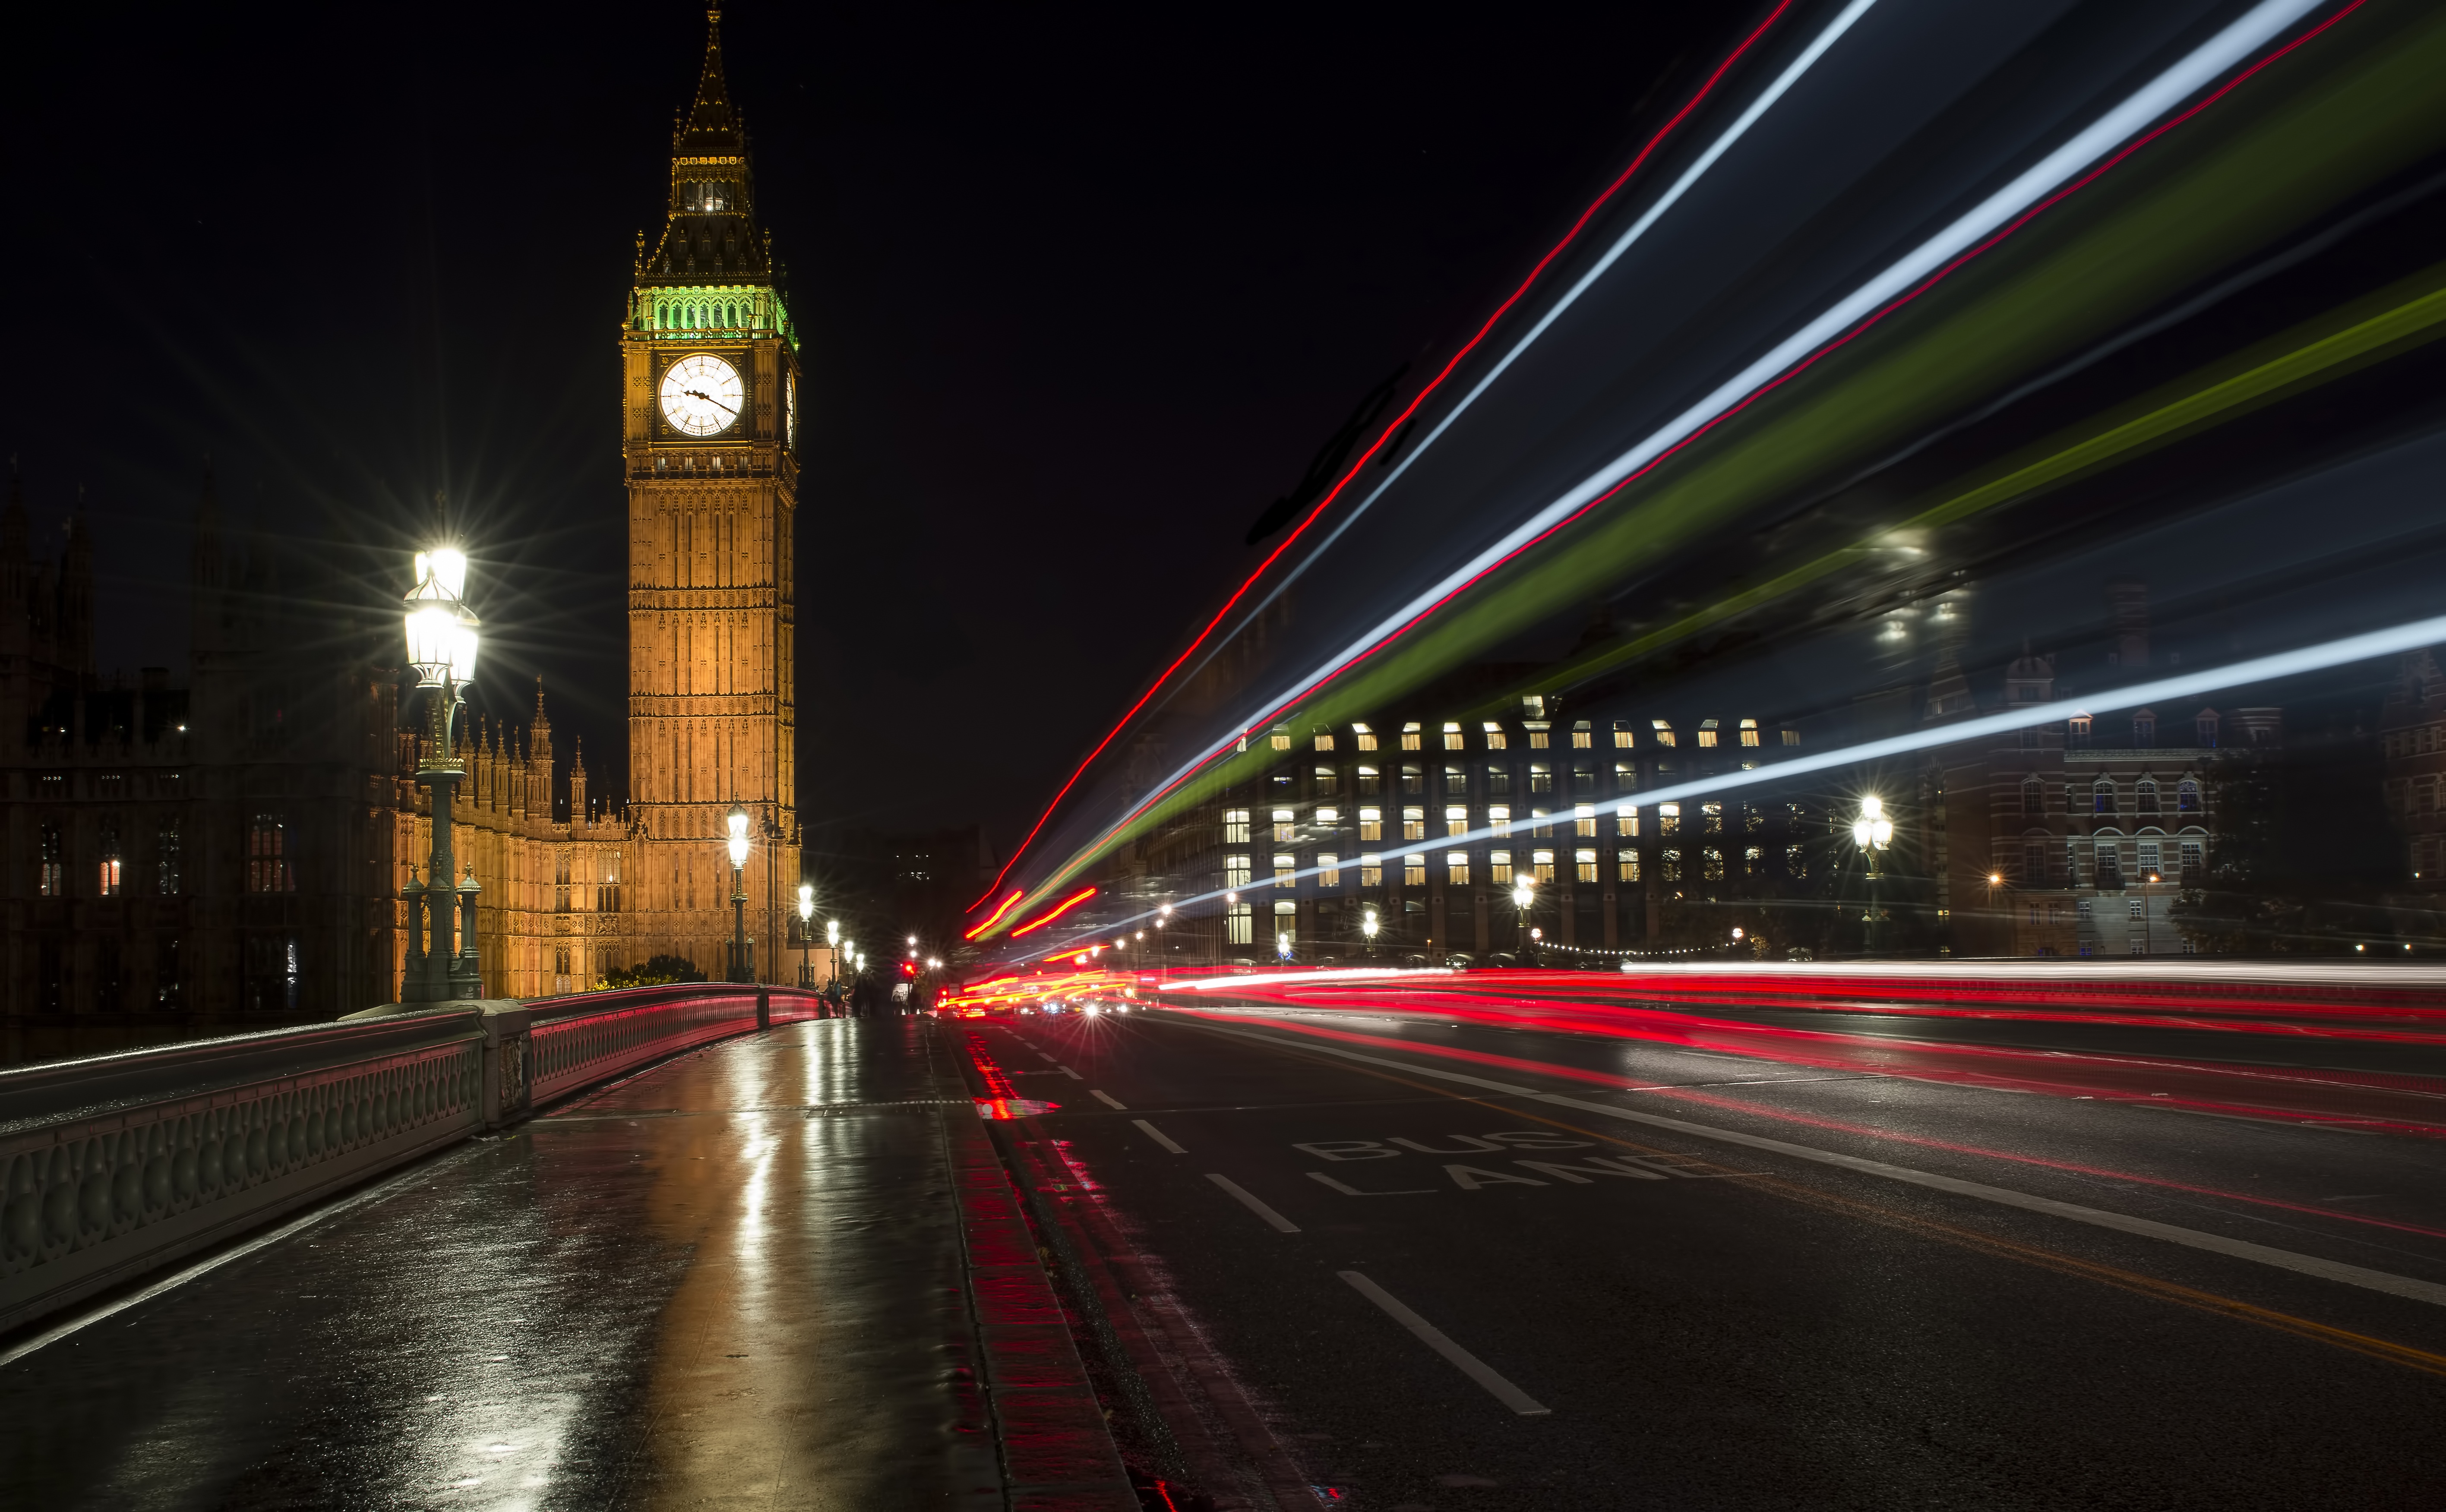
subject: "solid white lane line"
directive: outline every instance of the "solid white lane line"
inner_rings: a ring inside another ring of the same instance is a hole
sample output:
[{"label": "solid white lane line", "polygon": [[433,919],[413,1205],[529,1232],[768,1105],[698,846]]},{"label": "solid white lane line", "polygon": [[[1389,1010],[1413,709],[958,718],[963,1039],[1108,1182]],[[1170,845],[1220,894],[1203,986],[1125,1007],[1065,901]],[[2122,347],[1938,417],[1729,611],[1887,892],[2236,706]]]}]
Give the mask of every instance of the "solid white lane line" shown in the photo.
[{"label": "solid white lane line", "polygon": [[1482,1361],[1458,1344],[1361,1272],[1346,1270],[1336,1273],[1347,1283],[1519,1415],[1550,1415],[1552,1409],[1536,1402]]},{"label": "solid white lane line", "polygon": [[1172,1154],[1178,1155],[1187,1154],[1186,1149],[1144,1119],[1133,1119],[1132,1123],[1160,1147]]},{"label": "solid white lane line", "polygon": [[1108,1093],[1099,1089],[1090,1089],[1090,1094],[1116,1111],[1125,1111],[1125,1105]]},{"label": "solid white lane line", "polygon": [[1219,1173],[1208,1173],[1208,1180],[1215,1185],[1280,1232],[1287,1233],[1298,1233],[1302,1231],[1297,1225],[1251,1193]]},{"label": "solid white lane line", "polygon": [[1767,1137],[1608,1105],[1402,1060],[1240,1030],[1225,1030],[1287,1048],[1323,1054],[1666,1129],[1685,1135],[1759,1149],[2178,1244],[2435,1305],[2446,1306],[2446,1285],[1956,1178]]}]

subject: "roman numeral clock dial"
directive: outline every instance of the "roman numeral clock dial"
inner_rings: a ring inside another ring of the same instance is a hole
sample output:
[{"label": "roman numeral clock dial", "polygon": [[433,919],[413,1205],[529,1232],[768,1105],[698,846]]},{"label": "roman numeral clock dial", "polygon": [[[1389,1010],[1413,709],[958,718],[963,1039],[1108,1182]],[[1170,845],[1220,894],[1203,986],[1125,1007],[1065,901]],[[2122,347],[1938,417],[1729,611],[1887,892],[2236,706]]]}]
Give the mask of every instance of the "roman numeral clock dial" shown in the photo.
[{"label": "roman numeral clock dial", "polygon": [[676,430],[693,437],[711,436],[730,428],[739,419],[744,390],[739,372],[727,360],[708,354],[695,354],[674,363],[666,370],[660,387],[660,402],[665,420]]}]

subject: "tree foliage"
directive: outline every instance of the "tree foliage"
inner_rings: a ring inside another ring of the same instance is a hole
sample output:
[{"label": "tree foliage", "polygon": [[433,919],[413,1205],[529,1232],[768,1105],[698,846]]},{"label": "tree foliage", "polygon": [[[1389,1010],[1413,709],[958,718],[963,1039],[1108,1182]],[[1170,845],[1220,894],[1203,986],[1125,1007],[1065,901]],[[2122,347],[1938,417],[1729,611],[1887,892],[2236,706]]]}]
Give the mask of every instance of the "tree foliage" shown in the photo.
[{"label": "tree foliage", "polygon": [[681,982],[700,982],[708,980],[688,959],[673,954],[657,954],[637,966],[612,969],[604,974],[600,984],[606,988],[630,987]]},{"label": "tree foliage", "polygon": [[2284,750],[2241,749],[2221,755],[2207,771],[2206,793],[2214,821],[2214,837],[2203,867],[2186,878],[2171,916],[2198,950],[2214,954],[2351,954],[2356,945],[2395,933],[2380,901],[2389,887],[2399,883],[2400,863],[2381,804],[2380,774],[2368,741],[2357,737]]}]

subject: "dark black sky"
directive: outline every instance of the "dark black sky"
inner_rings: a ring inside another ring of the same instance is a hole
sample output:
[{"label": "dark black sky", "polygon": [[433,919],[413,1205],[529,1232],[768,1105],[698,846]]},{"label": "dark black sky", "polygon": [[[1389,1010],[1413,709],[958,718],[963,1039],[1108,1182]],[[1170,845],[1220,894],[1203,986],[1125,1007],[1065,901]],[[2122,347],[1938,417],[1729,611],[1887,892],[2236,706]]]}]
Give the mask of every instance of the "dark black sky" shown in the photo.
[{"label": "dark black sky", "polygon": [[[724,19],[731,87],[755,135],[760,210],[786,261],[811,383],[800,561],[801,799],[809,817],[911,829],[983,818],[1005,846],[1202,608],[1254,561],[1241,535],[1360,394],[1403,359],[1450,352],[1762,6],[1626,6],[1570,11],[1232,7],[1165,13],[745,5]],[[616,344],[632,233],[661,215],[668,123],[697,78],[705,17],[683,4],[582,8],[42,8],[15,25],[10,87],[0,100],[14,213],[0,250],[17,303],[0,410],[47,546],[83,483],[101,541],[103,667],[184,663],[183,581],[200,457],[213,454],[227,513],[292,542],[292,591],[355,608],[403,592],[404,571],[366,553],[404,543],[435,488],[450,491],[476,550],[496,708],[541,672],[562,732],[585,735],[596,791],[619,791],[624,679]]]}]

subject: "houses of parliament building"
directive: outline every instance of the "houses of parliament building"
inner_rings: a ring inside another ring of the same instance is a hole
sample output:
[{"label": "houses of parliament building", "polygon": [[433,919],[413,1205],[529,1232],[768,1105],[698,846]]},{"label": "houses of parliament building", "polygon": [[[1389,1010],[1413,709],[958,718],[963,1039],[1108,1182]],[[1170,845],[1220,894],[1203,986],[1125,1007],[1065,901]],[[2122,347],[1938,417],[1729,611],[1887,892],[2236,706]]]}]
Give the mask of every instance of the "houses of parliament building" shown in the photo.
[{"label": "houses of parliament building", "polygon": [[[195,523],[189,675],[147,666],[132,680],[95,669],[93,534],[80,511],[57,560],[36,561],[21,488],[0,513],[0,856],[7,868],[0,1010],[14,1026],[58,1017],[326,1018],[398,999],[408,943],[404,887],[430,851],[430,818],[417,772],[423,720],[402,719],[403,679],[394,616],[374,604],[360,626],[337,632],[306,624],[281,589],[282,553],[264,540],[242,551],[222,523],[208,478]],[[666,216],[659,236],[639,235],[619,341],[628,547],[628,800],[591,797],[580,754],[556,747],[539,684],[531,721],[463,720],[454,849],[481,888],[478,930],[485,997],[527,998],[586,988],[612,970],[668,953],[722,976],[734,927],[724,819],[736,803],[753,815],[754,848],[743,882],[755,972],[768,981],[795,975],[793,910],[800,868],[795,787],[793,544],[797,471],[798,344],[755,205],[745,131],[727,95],[716,12],[693,102],[674,126]]]}]

